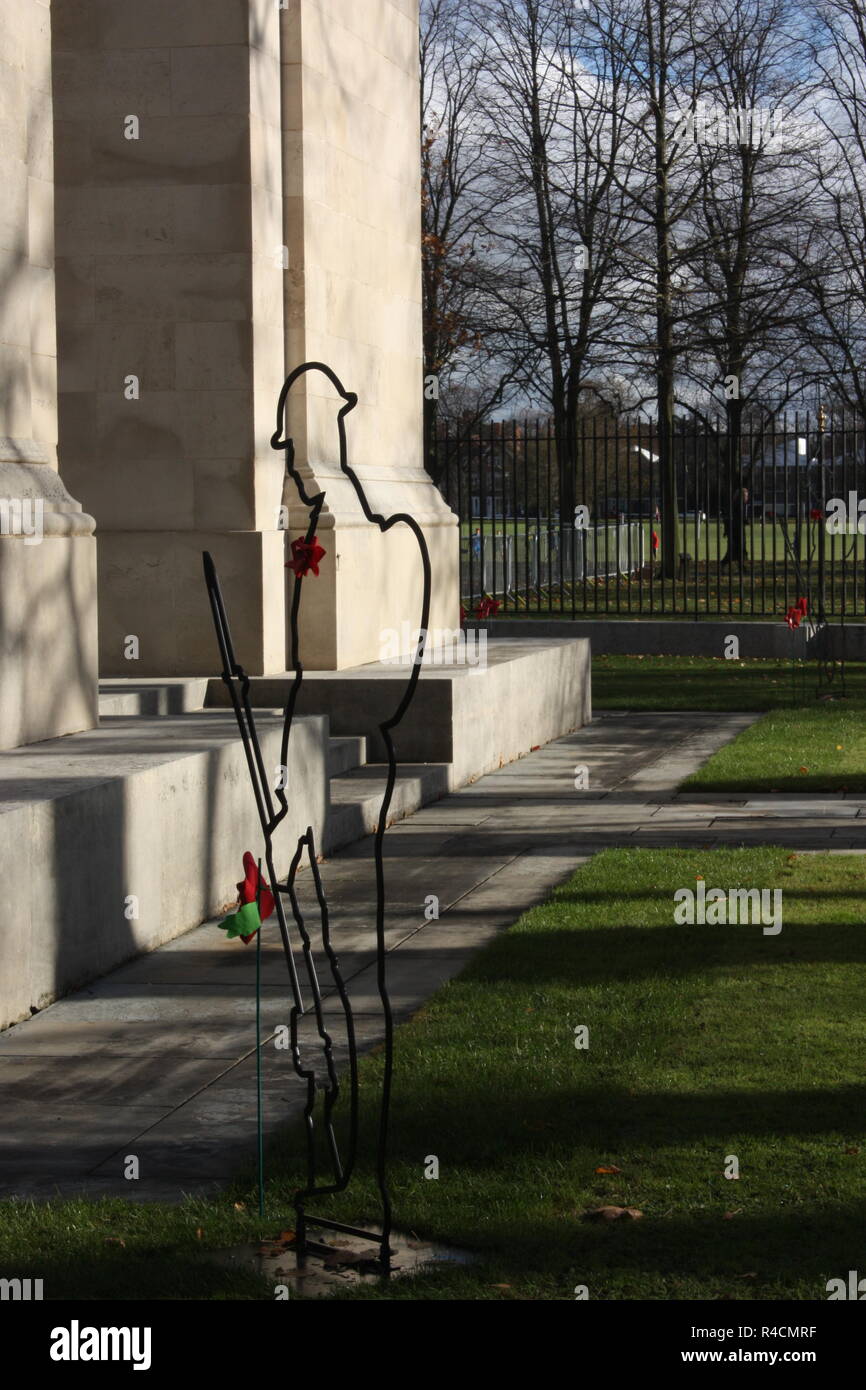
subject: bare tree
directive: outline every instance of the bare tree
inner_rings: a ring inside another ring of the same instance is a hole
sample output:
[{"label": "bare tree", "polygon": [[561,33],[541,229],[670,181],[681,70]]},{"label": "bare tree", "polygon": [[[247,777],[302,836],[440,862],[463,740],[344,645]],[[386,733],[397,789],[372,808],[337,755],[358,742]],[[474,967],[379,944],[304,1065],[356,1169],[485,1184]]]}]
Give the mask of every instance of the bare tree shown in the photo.
[{"label": "bare tree", "polygon": [[728,549],[723,561],[744,563],[743,410],[771,393],[777,402],[800,394],[810,375],[809,353],[804,349],[808,289],[815,271],[805,254],[811,236],[809,211],[814,211],[819,150],[812,123],[802,115],[816,89],[803,32],[802,7],[793,0],[716,0],[709,22],[697,34],[705,108],[696,137],[701,195],[695,214],[699,234],[691,264],[694,295],[686,313],[686,336],[693,346],[683,373],[715,403],[723,399],[726,475],[720,482],[718,502],[726,522]]},{"label": "bare tree", "polygon": [[484,36],[484,61],[481,87],[488,126],[489,176],[493,194],[485,223],[489,253],[484,287],[489,311],[488,333],[527,395],[550,408],[556,443],[560,521],[571,526],[576,504],[577,405],[588,376],[610,360],[609,344],[615,329],[616,308],[611,291],[621,274],[629,228],[613,169],[627,177],[629,161],[620,98],[622,70],[614,54],[602,54],[602,65],[591,71],[581,62],[578,39],[581,17],[572,0],[474,0],[470,8],[478,33]]},{"label": "bare tree", "polygon": [[822,196],[820,234],[810,247],[810,261],[817,271],[810,283],[816,311],[811,340],[823,368],[825,381],[836,398],[866,419],[866,10],[861,0],[823,0],[817,7],[819,27],[813,41],[813,52],[823,80],[826,99],[816,112],[835,160],[824,159],[820,173]]},{"label": "bare tree", "polygon": [[674,435],[677,370],[688,341],[683,335],[685,297],[695,245],[694,212],[700,193],[694,146],[684,122],[701,100],[703,75],[699,58],[701,0],[587,0],[584,9],[586,54],[598,49],[612,53],[624,73],[624,123],[635,157],[627,170],[614,168],[615,180],[627,204],[634,235],[630,245],[637,252],[622,283],[620,352],[633,372],[650,374],[657,425],[662,501],[662,563],[664,573],[673,578],[681,569]]},{"label": "bare tree", "polygon": [[[675,410],[725,418],[717,449],[727,457],[727,492],[742,494],[742,418],[769,401],[792,401],[822,378],[862,402],[866,384],[861,345],[866,346],[866,145],[864,0],[822,0],[823,47],[796,0],[488,0],[424,0],[428,24],[421,39],[424,93],[426,364],[431,376],[451,371],[458,414],[474,416],[510,395],[549,409],[555,437],[561,522],[569,525],[576,502],[577,420],[591,395],[606,400],[606,383],[628,383],[629,409],[657,417],[664,572],[672,578],[681,568]],[[816,55],[832,105],[817,108],[844,157],[801,127],[815,96]],[[726,138],[703,139],[698,126],[707,107],[732,125]]]},{"label": "bare tree", "polygon": [[461,402],[472,400],[479,419],[504,399],[509,377],[492,364],[481,333],[480,287],[484,278],[479,262],[482,220],[488,206],[487,180],[488,156],[479,129],[478,80],[483,47],[474,36],[460,0],[423,0],[420,35],[422,200],[422,260],[425,458],[429,472],[436,473],[435,438],[440,398],[457,363],[461,366]]}]

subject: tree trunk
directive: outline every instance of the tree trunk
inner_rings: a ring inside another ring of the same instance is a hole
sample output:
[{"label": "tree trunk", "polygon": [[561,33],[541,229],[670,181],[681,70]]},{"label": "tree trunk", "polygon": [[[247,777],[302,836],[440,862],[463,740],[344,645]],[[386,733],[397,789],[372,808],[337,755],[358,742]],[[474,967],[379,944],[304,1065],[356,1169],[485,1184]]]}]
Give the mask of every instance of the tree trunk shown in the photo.
[{"label": "tree trunk", "polygon": [[674,580],[680,571],[680,542],[675,463],[673,445],[676,355],[674,341],[671,262],[671,232],[667,164],[667,90],[668,78],[666,60],[667,34],[667,8],[665,0],[659,0],[657,23],[657,46],[654,39],[651,5],[647,4],[647,27],[651,73],[655,87],[653,98],[655,161],[655,205],[657,368],[656,373],[660,479],[662,488],[661,547],[662,575]]}]

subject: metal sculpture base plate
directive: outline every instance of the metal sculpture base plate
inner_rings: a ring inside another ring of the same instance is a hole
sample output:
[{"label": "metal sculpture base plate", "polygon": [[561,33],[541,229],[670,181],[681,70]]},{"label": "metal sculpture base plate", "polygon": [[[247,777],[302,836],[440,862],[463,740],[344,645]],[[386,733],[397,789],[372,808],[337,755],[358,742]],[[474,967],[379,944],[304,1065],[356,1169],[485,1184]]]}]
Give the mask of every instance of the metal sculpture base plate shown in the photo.
[{"label": "metal sculpture base plate", "polygon": [[[340,1290],[361,1284],[375,1285],[383,1280],[381,1265],[371,1254],[370,1243],[354,1237],[335,1236],[309,1243],[303,1263],[299,1263],[291,1245],[272,1249],[251,1244],[220,1252],[220,1262],[248,1265],[275,1286],[285,1285],[291,1295],[311,1298],[332,1296]],[[428,1272],[434,1267],[470,1265],[474,1258],[470,1253],[392,1231],[390,1237],[391,1260],[390,1279]]]}]

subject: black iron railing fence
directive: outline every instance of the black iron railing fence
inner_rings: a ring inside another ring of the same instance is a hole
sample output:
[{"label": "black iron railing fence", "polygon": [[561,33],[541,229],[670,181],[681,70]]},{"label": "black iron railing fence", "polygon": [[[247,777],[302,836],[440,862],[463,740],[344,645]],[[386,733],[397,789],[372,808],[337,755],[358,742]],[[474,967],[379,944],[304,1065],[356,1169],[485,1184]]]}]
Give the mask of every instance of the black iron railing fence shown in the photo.
[{"label": "black iron railing fence", "polygon": [[[741,429],[738,441],[701,423],[678,423],[671,452],[676,489],[675,528],[666,513],[656,424],[591,417],[577,422],[569,467],[547,420],[495,422],[468,428],[445,423],[436,438],[430,469],[460,520],[461,598],[469,613],[486,599],[497,601],[499,615],[733,615],[780,617],[803,596],[828,618],[863,618],[866,607],[866,434],[862,422],[803,414]],[[561,515],[560,496],[575,510]]]}]

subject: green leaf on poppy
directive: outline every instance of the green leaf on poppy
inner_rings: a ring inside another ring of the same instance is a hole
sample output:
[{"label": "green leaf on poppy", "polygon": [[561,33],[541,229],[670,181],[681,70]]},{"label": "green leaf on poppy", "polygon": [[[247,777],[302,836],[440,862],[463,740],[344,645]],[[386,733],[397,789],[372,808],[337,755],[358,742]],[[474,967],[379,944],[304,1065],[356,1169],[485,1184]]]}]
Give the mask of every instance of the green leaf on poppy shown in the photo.
[{"label": "green leaf on poppy", "polygon": [[226,932],[228,939],[235,939],[239,937],[248,937],[253,935],[261,928],[261,919],[256,902],[242,904],[236,913],[225,919],[220,925]]}]

